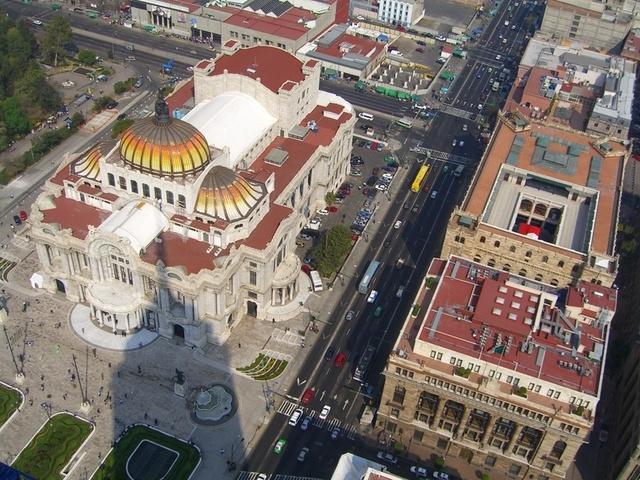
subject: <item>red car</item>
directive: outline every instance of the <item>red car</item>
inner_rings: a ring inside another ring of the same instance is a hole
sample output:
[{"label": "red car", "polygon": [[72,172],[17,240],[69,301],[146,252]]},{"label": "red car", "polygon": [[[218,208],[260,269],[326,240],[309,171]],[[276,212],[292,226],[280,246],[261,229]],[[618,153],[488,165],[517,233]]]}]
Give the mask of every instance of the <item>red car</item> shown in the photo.
[{"label": "red car", "polygon": [[302,397],[301,402],[303,405],[309,405],[309,404],[313,399],[315,395],[315,389],[313,388],[307,388],[304,393]]},{"label": "red car", "polygon": [[377,142],[373,142],[370,147],[370,150],[377,150],[378,146],[378,143]]},{"label": "red car", "polygon": [[310,265],[304,264],[303,264],[301,268],[304,273],[309,274],[310,271],[312,271],[312,267]]},{"label": "red car", "polygon": [[19,213],[19,215],[22,221],[26,221],[28,217],[28,215],[25,210],[21,210]]},{"label": "red car", "polygon": [[334,213],[338,211],[338,208],[334,206],[329,206],[327,210],[332,213]]},{"label": "red car", "polygon": [[344,352],[340,352],[336,357],[334,362],[334,366],[339,368],[343,366],[346,361],[347,357],[345,353]]}]

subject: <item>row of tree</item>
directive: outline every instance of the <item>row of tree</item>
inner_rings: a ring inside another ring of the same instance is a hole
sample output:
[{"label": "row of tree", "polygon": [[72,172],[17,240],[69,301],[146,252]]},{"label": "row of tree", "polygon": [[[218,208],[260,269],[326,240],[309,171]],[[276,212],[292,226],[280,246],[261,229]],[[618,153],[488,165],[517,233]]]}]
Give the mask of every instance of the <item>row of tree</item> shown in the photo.
[{"label": "row of tree", "polygon": [[0,88],[0,151],[5,150],[13,141],[29,132],[35,124],[44,119],[58,108],[62,103],[60,96],[48,82],[39,60],[54,64],[59,60],[65,45],[71,41],[71,29],[66,19],[61,16],[53,17],[47,25],[41,45],[27,26],[26,19],[15,22],[6,15],[0,14]]}]

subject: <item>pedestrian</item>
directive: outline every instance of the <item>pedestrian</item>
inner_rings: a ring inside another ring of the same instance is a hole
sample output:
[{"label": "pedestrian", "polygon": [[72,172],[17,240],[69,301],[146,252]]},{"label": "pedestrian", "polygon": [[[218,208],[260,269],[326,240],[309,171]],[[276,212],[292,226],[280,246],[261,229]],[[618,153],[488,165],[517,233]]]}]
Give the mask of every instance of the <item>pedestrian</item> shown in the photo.
[{"label": "pedestrian", "polygon": [[238,347],[240,350],[241,346],[241,343],[238,343]]},{"label": "pedestrian", "polygon": [[225,449],[224,448],[220,448],[219,452],[221,456],[224,455],[225,451]]},{"label": "pedestrian", "polygon": [[85,329],[83,328],[81,329],[83,336],[85,333]]}]

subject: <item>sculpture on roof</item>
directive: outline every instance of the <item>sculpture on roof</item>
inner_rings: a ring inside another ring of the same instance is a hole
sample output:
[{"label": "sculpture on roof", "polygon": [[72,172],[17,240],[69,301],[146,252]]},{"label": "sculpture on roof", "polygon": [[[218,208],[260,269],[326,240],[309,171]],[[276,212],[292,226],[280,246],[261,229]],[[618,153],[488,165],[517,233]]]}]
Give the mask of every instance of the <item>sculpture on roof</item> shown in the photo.
[{"label": "sculpture on roof", "polygon": [[157,125],[168,125],[171,121],[171,117],[169,113],[169,108],[167,103],[162,95],[161,89],[158,89],[158,93],[157,98],[155,105],[155,114],[154,123]]}]

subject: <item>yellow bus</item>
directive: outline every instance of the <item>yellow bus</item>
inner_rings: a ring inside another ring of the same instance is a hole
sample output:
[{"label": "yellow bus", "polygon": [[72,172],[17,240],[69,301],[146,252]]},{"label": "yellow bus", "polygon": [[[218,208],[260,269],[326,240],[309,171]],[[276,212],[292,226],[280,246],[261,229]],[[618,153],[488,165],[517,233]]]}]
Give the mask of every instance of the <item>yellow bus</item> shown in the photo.
[{"label": "yellow bus", "polygon": [[419,170],[411,186],[411,192],[419,192],[429,171],[430,165],[422,165]]}]

